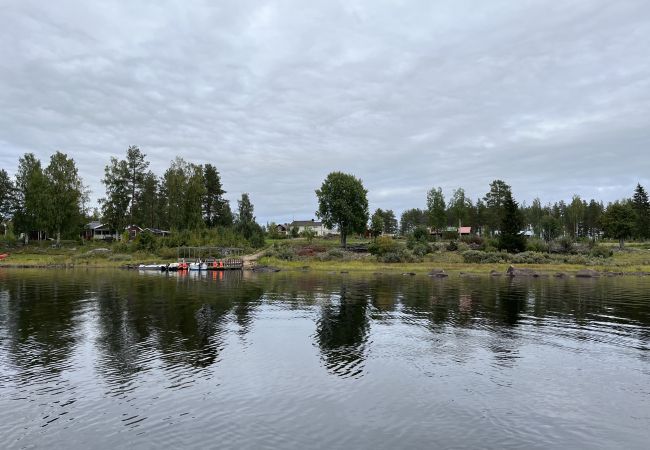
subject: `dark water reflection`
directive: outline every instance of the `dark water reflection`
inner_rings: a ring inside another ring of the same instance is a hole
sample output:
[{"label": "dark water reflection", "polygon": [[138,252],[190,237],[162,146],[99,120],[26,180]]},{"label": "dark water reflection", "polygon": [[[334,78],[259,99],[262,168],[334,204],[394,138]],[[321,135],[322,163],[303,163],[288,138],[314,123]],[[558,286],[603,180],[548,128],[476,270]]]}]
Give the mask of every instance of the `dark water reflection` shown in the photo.
[{"label": "dark water reflection", "polygon": [[647,448],[650,420],[650,280],[643,278],[532,280],[489,278],[432,280],[426,277],[226,273],[184,275],[114,271],[0,271],[0,430],[5,448],[215,447],[248,448]]}]

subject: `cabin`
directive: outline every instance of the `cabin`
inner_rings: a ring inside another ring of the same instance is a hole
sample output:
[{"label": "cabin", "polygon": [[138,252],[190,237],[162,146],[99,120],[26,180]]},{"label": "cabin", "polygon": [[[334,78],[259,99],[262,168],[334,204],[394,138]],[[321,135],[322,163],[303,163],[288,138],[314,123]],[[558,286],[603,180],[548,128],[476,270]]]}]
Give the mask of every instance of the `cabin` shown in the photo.
[{"label": "cabin", "polygon": [[459,236],[470,236],[472,231],[472,228],[470,227],[462,227],[462,226],[458,228],[458,232]]},{"label": "cabin", "polygon": [[93,221],[85,225],[82,235],[83,239],[88,240],[117,240],[119,237],[117,231],[110,228],[109,226],[98,221]]},{"label": "cabin", "polygon": [[286,224],[279,224],[277,225],[276,226],[276,230],[278,234],[282,236],[286,236],[288,232],[288,225]]},{"label": "cabin", "polygon": [[136,225],[129,225],[125,227],[125,231],[128,232],[129,236],[129,240],[132,240],[136,238],[138,234],[140,234],[143,230],[142,228]]}]

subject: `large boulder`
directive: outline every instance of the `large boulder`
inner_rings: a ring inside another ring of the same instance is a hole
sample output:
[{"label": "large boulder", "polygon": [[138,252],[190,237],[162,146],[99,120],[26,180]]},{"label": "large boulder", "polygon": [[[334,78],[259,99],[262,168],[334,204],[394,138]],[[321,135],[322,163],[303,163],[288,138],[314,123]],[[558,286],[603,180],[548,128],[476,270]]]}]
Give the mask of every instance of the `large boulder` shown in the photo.
[{"label": "large boulder", "polygon": [[448,277],[448,274],[442,269],[441,269],[435,268],[437,269],[433,269],[427,274],[431,277],[438,278],[444,278]]},{"label": "large boulder", "polygon": [[525,268],[517,268],[511,265],[506,271],[506,275],[512,277],[538,277],[539,275],[538,273],[531,269]]},{"label": "large boulder", "polygon": [[590,269],[583,269],[576,272],[575,276],[578,278],[594,278],[599,277],[602,275],[600,273],[594,270]]},{"label": "large boulder", "polygon": [[251,269],[253,272],[264,273],[270,273],[279,272],[280,270],[279,268],[270,266],[255,266]]}]

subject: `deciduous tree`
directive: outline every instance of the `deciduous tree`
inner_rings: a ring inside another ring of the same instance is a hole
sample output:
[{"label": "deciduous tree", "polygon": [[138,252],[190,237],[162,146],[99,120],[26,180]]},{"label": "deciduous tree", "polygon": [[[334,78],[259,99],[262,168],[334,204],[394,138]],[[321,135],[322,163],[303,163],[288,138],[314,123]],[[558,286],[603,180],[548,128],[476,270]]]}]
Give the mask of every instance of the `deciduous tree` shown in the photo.
[{"label": "deciduous tree", "polygon": [[325,179],[320,189],[316,190],[319,206],[316,214],[328,228],[338,227],[341,238],[341,245],[347,248],[347,236],[351,233],[364,233],[368,219],[368,208],[367,191],[364,187],[362,181],[352,175],[339,172],[332,172]]}]

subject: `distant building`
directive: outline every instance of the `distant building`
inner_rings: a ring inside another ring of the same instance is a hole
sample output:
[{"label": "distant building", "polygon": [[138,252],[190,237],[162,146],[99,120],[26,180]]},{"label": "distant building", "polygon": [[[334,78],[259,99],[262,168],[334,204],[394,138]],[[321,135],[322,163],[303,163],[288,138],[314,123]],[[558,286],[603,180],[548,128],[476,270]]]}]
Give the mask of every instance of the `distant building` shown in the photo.
[{"label": "distant building", "polygon": [[129,226],[125,227],[125,231],[127,231],[129,235],[129,240],[135,239],[143,230],[142,228],[136,225],[127,225]]},{"label": "distant building", "polygon": [[472,231],[471,227],[460,227],[459,226],[458,231],[459,236],[467,236],[471,235],[471,231]]},{"label": "distant building", "polygon": [[145,228],[145,229],[141,231],[147,231],[155,235],[156,236],[163,237],[168,236],[172,233],[170,232],[171,231],[154,228]]},{"label": "distant building", "polygon": [[82,235],[85,240],[117,240],[119,237],[117,231],[112,229],[107,225],[97,221],[93,221],[85,225]]},{"label": "distant building", "polygon": [[295,227],[298,231],[300,233],[309,228],[315,231],[317,236],[324,236],[332,234],[337,234],[335,230],[330,229],[324,226],[323,222],[318,222],[313,219],[312,220],[302,221],[294,221],[289,224],[285,224],[284,227],[289,231]]}]

